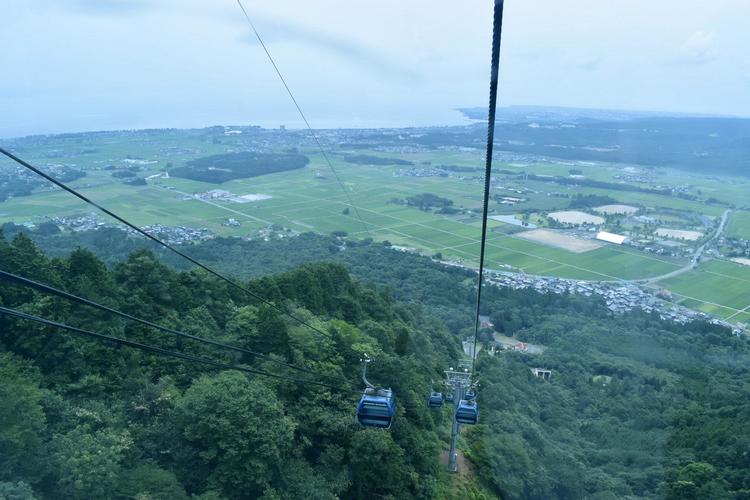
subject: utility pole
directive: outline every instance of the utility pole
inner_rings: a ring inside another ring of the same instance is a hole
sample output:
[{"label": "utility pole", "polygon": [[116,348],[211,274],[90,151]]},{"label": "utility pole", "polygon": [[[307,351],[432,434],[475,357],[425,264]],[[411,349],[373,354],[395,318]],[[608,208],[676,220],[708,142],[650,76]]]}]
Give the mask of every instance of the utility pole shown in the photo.
[{"label": "utility pole", "polygon": [[[458,405],[460,401],[464,398],[466,390],[471,386],[471,374],[466,367],[461,370],[455,370],[451,367],[450,369],[445,371],[446,377],[446,385],[453,389],[454,399],[454,405]],[[448,470],[451,472],[457,472],[457,458],[456,445],[460,427],[459,423],[455,419],[455,412],[452,419],[451,441],[448,459]]]}]

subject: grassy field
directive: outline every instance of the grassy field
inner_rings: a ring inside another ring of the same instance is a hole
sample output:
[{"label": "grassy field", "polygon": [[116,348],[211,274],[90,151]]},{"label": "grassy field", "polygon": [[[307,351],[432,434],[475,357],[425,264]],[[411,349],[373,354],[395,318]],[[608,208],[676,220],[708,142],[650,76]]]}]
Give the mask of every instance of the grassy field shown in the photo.
[{"label": "grassy field", "polygon": [[678,297],[683,305],[713,314],[719,317],[736,321],[750,320],[750,267],[726,261],[710,261],[699,266],[697,270],[660,282],[665,287]]},{"label": "grassy field", "polygon": [[[318,157],[311,155],[311,165],[301,170],[231,181],[220,185],[174,178],[149,181],[149,186],[127,186],[111,178],[108,172],[94,170],[74,184],[95,201],[130,218],[137,224],[183,225],[207,228],[219,234],[242,235],[274,223],[302,232],[311,231],[326,233],[338,230],[362,237],[368,236],[432,253],[440,252],[446,257],[456,257],[470,263],[477,262],[480,227],[479,214],[449,217],[393,203],[393,199],[428,192],[451,199],[457,207],[481,207],[481,179],[459,180],[434,177],[393,177],[398,167],[372,167],[347,164],[334,156],[336,171],[344,181],[356,208],[344,214],[349,199]],[[529,273],[597,280],[637,279],[667,273],[679,267],[676,262],[620,247],[609,246],[582,253],[575,253],[516,238],[508,234],[517,228],[493,221],[493,230],[487,256],[490,266],[509,265]],[[91,209],[63,192],[47,192],[11,200],[1,205],[0,220],[33,220],[47,215],[89,213]],[[260,193],[272,196],[268,200],[240,204],[227,201],[201,201],[189,198],[190,194],[217,188],[239,194]],[[243,224],[241,228],[227,228],[220,225],[230,217],[238,219]],[[455,158],[438,160],[455,162]],[[564,198],[557,205],[568,203]]]},{"label": "grassy field", "polygon": [[731,237],[747,239],[750,239],[750,211],[735,211],[731,216],[727,228],[727,235]]}]

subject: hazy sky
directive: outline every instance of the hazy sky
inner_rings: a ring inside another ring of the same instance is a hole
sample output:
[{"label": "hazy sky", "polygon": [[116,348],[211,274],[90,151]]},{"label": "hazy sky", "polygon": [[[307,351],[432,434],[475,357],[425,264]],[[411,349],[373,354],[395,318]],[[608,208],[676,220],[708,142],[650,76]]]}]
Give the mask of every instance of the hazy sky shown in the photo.
[{"label": "hazy sky", "polygon": [[[185,127],[221,124],[300,125],[300,120],[234,0],[13,0],[3,4],[3,25],[0,31],[0,137],[56,132],[151,127]],[[750,0],[507,0],[501,55],[500,105],[528,104],[707,113],[750,116]],[[314,127],[437,125],[463,122],[455,107],[486,106],[492,5],[491,0],[314,0],[244,0],[245,5]]]}]

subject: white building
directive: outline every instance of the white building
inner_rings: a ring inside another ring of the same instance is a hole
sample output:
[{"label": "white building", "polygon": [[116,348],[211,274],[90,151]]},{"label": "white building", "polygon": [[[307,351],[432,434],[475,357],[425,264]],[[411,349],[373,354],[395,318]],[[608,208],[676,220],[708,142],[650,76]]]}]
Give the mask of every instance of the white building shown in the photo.
[{"label": "white building", "polygon": [[599,231],[596,236],[596,239],[607,242],[620,245],[626,241],[627,237],[623,235],[620,235],[603,231]]}]

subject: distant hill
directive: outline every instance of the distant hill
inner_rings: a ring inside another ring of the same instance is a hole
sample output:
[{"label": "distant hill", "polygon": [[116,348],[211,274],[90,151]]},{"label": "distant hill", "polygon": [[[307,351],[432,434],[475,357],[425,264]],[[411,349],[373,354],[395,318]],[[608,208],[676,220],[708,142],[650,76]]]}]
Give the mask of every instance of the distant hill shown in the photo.
[{"label": "distant hill", "polygon": [[[497,120],[495,137],[497,150],[538,155],[569,160],[618,162],[652,166],[672,167],[709,174],[750,175],[750,119],[740,118],[675,115],[648,116],[638,113],[557,108],[511,108],[501,109]],[[447,130],[435,130],[418,139],[420,143],[438,146],[449,145],[481,147],[486,139],[484,124],[476,124],[471,134],[452,133]],[[486,120],[485,111],[482,107],[462,110],[467,117]]]},{"label": "distant hill", "polygon": [[[628,121],[638,119],[659,117],[684,118],[715,118],[717,115],[709,115],[682,113],[622,110],[549,106],[516,105],[497,108],[496,119],[500,121],[526,123],[534,121],[541,122],[564,122],[581,123],[593,121],[604,121],[611,122]],[[486,107],[457,108],[457,110],[470,119],[486,121],[488,112]]]},{"label": "distant hill", "polygon": [[246,152],[231,153],[208,156],[189,161],[183,166],[170,169],[168,173],[172,176],[213,183],[221,183],[232,180],[257,176],[302,168],[309,163],[309,157],[299,154],[277,154]]}]

